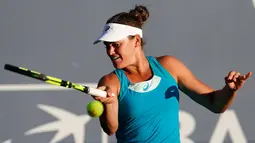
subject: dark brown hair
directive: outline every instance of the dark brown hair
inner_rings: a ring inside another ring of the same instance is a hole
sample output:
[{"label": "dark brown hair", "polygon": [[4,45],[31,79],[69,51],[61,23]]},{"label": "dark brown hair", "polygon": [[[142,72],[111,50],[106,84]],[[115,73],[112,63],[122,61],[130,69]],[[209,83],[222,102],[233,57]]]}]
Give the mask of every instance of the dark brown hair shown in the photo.
[{"label": "dark brown hair", "polygon": [[[109,23],[114,23],[123,24],[135,27],[142,29],[142,27],[149,17],[149,13],[148,9],[144,6],[140,5],[136,5],[134,9],[132,9],[128,12],[122,12],[117,14],[113,16],[107,20],[106,24]],[[142,38],[142,47],[144,44],[144,42]]]}]

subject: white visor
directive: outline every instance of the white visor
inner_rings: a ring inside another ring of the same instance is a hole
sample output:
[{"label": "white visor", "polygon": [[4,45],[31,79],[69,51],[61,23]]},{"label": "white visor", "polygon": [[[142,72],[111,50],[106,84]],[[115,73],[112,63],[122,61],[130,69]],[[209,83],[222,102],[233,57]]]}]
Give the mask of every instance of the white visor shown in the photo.
[{"label": "white visor", "polygon": [[96,44],[101,41],[111,42],[115,42],[123,39],[127,37],[128,36],[132,35],[133,36],[137,34],[142,38],[142,29],[126,25],[114,23],[109,23],[105,25],[102,35],[93,43]]}]

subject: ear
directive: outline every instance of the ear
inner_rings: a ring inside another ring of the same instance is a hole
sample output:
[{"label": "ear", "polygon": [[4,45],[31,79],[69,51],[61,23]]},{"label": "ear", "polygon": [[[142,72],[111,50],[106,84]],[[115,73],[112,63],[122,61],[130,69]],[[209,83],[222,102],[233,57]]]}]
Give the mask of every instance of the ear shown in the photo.
[{"label": "ear", "polygon": [[136,34],[134,38],[135,42],[135,47],[140,47],[141,45],[141,39],[140,35],[137,34],[137,36]]}]

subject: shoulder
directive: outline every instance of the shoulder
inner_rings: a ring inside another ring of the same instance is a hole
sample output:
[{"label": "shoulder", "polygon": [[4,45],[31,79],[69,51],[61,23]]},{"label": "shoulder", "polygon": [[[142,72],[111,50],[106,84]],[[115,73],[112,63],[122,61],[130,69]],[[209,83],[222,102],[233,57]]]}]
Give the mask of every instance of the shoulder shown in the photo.
[{"label": "shoulder", "polygon": [[99,84],[108,84],[106,85],[110,84],[114,84],[115,82],[115,84],[119,83],[119,81],[117,75],[113,72],[106,74],[101,77],[99,81]]},{"label": "shoulder", "polygon": [[98,83],[98,87],[101,86],[107,86],[111,88],[113,90],[118,94],[119,92],[120,87],[120,83],[118,78],[117,75],[113,72],[106,74],[101,77]]},{"label": "shoulder", "polygon": [[169,55],[163,55],[165,56],[155,57],[159,63],[163,66],[168,69],[172,69],[173,70],[183,65],[183,64],[180,60],[173,56]]},{"label": "shoulder", "polygon": [[166,64],[170,62],[171,60],[171,63],[178,61],[179,61],[177,58],[171,55],[163,55],[165,56],[154,57],[162,64]]},{"label": "shoulder", "polygon": [[178,75],[179,77],[181,73],[182,75],[182,72],[186,71],[186,67],[183,63],[182,61],[181,61],[177,58],[171,55],[165,55],[163,56],[155,57],[160,64],[169,72],[177,79]]}]

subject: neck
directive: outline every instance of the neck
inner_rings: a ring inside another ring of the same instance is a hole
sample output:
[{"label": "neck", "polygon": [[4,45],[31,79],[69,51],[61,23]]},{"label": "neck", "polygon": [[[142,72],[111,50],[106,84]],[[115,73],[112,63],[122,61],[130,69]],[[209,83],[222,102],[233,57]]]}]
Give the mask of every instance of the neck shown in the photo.
[{"label": "neck", "polygon": [[151,71],[149,63],[146,57],[142,51],[141,54],[140,52],[137,56],[136,54],[136,58],[135,63],[132,64],[124,68],[124,70],[127,74],[132,75],[141,75],[141,76],[145,75],[145,76],[149,74],[150,75],[152,74]]}]

